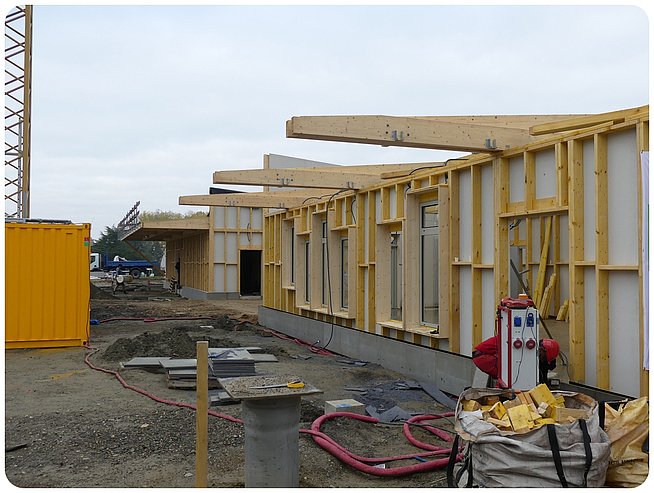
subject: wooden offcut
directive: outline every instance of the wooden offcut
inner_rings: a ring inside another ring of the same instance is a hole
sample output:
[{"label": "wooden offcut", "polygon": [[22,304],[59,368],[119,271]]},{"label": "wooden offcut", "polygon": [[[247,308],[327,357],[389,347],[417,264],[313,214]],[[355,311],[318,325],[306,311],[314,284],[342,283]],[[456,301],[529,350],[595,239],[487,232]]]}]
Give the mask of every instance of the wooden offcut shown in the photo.
[{"label": "wooden offcut", "polygon": [[196,387],[196,468],[195,487],[207,487],[208,461],[208,341],[197,341],[196,346],[197,372]]}]

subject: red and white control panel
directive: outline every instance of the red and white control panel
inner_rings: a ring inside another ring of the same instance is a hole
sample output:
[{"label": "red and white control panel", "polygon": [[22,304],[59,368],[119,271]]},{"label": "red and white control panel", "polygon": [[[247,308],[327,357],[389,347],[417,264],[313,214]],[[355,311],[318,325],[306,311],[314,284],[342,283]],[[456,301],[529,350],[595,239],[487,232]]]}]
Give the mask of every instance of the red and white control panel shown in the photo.
[{"label": "red and white control panel", "polygon": [[500,339],[498,359],[500,364],[500,368],[498,382],[501,387],[519,390],[530,390],[538,384],[538,357],[539,323],[538,312],[531,299],[525,298],[504,298],[498,307],[497,316],[497,329]]}]

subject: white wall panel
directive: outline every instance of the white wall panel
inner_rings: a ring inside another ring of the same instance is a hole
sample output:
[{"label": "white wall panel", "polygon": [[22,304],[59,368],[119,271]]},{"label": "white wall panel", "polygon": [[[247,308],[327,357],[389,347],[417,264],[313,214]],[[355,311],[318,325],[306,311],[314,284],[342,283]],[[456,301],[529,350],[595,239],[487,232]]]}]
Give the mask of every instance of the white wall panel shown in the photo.
[{"label": "white wall panel", "polygon": [[535,187],[535,197],[538,198],[556,197],[556,162],[554,149],[543,151],[535,153],[534,171]]},{"label": "white wall panel", "polygon": [[508,168],[509,166],[509,202],[520,202],[524,201],[525,174],[524,173],[524,160],[522,156],[510,158]]},{"label": "white wall panel", "polygon": [[225,233],[219,232],[214,234],[214,257],[213,259],[214,263],[225,263],[225,250],[224,239]]},{"label": "white wall panel", "polygon": [[489,165],[481,167],[481,212],[482,216],[481,247],[481,261],[485,264],[494,264],[494,228],[495,224],[494,205],[494,180],[493,167]]},{"label": "white wall panel", "polygon": [[642,361],[639,355],[639,322],[640,318],[639,295],[639,280],[637,272],[621,271],[614,271],[609,273],[609,337],[610,389],[616,392],[632,396],[640,396],[640,382],[638,376],[642,365]]},{"label": "white wall panel", "polygon": [[222,229],[224,228],[225,220],[225,208],[221,206],[215,206],[217,207],[213,207],[214,211],[214,228],[218,229]]},{"label": "white wall panel", "polygon": [[224,273],[225,268],[224,264],[214,264],[214,286],[213,291],[216,292],[221,292],[219,293],[225,292]]},{"label": "white wall panel", "polygon": [[238,214],[239,224],[240,229],[247,229],[251,228],[250,213],[250,209],[248,208],[238,208],[239,210]]},{"label": "white wall panel", "polygon": [[563,215],[559,217],[559,260],[564,262],[568,262],[569,256],[569,224],[568,215]]},{"label": "white wall panel", "polygon": [[226,210],[226,223],[225,227],[229,229],[236,229],[237,223],[237,217],[236,208],[234,207],[227,207]]},{"label": "white wall panel", "polygon": [[459,267],[460,296],[459,300],[460,314],[460,353],[469,356],[472,352],[472,306],[473,300],[477,301],[472,292],[472,279],[470,267]]},{"label": "white wall panel", "polygon": [[230,263],[235,263],[238,261],[237,240],[237,233],[227,233],[225,258],[226,262]]},{"label": "white wall panel", "polygon": [[586,378],[584,383],[591,386],[597,386],[597,380],[596,376],[597,370],[597,364],[596,357],[597,353],[596,314],[596,304],[594,301],[596,298],[596,279],[594,267],[588,267],[584,269],[584,299],[587,301],[584,303],[585,311],[584,315],[585,319],[585,343],[584,347],[585,359],[585,372]]},{"label": "white wall panel", "polygon": [[636,151],[636,139],[635,130],[608,135],[607,139],[608,157],[607,175],[608,179],[608,225],[609,263],[617,265],[637,265],[639,252],[638,235],[638,208],[637,185],[640,175]]},{"label": "white wall panel", "polygon": [[227,273],[227,281],[226,292],[238,292],[237,273],[237,265],[226,265]]},{"label": "white wall panel", "polygon": [[253,208],[252,211],[252,223],[251,228],[254,229],[262,229],[263,227],[263,212],[261,208]]},{"label": "white wall panel", "polygon": [[472,204],[471,195],[472,191],[471,184],[471,174],[469,170],[459,172],[459,224],[460,242],[459,257],[461,261],[471,261],[472,253]]},{"label": "white wall panel", "polygon": [[494,335],[495,323],[494,315],[496,311],[499,300],[494,299],[494,274],[492,269],[484,269],[482,272],[482,340],[483,340]]}]

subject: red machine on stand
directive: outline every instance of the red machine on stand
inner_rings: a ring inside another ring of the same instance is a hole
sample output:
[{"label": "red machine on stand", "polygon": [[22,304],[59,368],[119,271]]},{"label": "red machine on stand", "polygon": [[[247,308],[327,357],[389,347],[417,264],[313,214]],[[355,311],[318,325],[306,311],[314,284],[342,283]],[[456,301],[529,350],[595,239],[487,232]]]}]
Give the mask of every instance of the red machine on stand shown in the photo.
[{"label": "red machine on stand", "polygon": [[532,300],[522,294],[519,298],[503,298],[498,306],[496,322],[496,332],[499,336],[498,359],[499,368],[497,382],[500,387],[518,390],[530,390],[538,384],[539,374],[539,316]]}]

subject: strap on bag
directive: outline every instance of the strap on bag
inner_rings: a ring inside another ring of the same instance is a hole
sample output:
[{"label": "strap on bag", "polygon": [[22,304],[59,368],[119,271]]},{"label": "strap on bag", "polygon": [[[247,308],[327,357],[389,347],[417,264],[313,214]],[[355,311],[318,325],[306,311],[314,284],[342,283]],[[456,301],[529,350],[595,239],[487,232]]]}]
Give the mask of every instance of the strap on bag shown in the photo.
[{"label": "strap on bag", "polygon": [[562,487],[567,488],[568,484],[566,479],[564,473],[562,466],[559,446],[558,441],[556,435],[555,425],[549,423],[547,426],[549,440],[553,458],[557,474],[561,483]]},{"label": "strap on bag", "polygon": [[471,451],[472,447],[472,443],[469,443],[463,461],[463,465],[457,473],[455,477],[453,472],[459,450],[458,444],[459,440],[459,435],[457,434],[454,440],[450,454],[446,471],[448,488],[457,487],[462,476],[467,469],[468,473],[468,477],[466,487],[472,487],[473,482],[472,465],[472,455]]},{"label": "strap on bag", "polygon": [[456,461],[456,458],[458,451],[459,434],[456,434],[452,446],[447,467],[446,471],[447,477],[447,481],[448,487],[452,488],[455,487],[453,473],[454,466]]},{"label": "strap on bag", "polygon": [[582,432],[585,452],[585,464],[584,477],[582,487],[587,487],[587,477],[589,472],[592,465],[593,457],[592,450],[590,445],[591,439],[588,430],[586,421],[583,419],[579,419],[578,422]]}]

